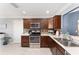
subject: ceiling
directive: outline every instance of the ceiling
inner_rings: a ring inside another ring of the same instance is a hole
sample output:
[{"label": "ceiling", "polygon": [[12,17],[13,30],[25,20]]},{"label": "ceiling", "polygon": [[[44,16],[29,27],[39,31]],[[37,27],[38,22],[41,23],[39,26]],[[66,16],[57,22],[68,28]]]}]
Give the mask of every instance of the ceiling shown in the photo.
[{"label": "ceiling", "polygon": [[[56,13],[57,15],[57,11],[58,12],[68,4],[66,3],[16,3],[17,9],[26,17],[51,17],[55,15]],[[16,7],[15,6],[15,8],[16,8]]]},{"label": "ceiling", "polygon": [[[63,10],[67,11],[65,10],[69,9],[72,4],[70,3],[0,3],[0,18],[3,18],[5,15],[5,19],[6,17],[9,18],[25,18],[23,17],[30,18],[42,18],[53,17],[55,15],[59,15],[63,12],[65,11]],[[69,7],[69,8],[68,9],[68,7]]]}]

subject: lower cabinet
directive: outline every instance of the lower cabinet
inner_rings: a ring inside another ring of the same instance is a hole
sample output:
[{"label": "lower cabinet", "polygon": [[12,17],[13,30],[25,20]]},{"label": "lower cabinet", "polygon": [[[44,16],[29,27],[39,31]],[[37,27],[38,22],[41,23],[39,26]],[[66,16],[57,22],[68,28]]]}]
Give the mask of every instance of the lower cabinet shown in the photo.
[{"label": "lower cabinet", "polygon": [[56,48],[56,55],[64,55],[62,51]]},{"label": "lower cabinet", "polygon": [[21,36],[21,46],[24,47],[29,47],[29,36]]},{"label": "lower cabinet", "polygon": [[52,47],[54,48],[49,48],[51,49],[52,55],[57,55],[56,50],[57,50],[56,47]]},{"label": "lower cabinet", "polygon": [[41,36],[40,45],[40,47],[45,48],[50,48],[51,51],[53,55],[64,55],[65,54],[65,50],[58,44],[50,37],[48,36]]},{"label": "lower cabinet", "polygon": [[55,46],[52,50],[52,54],[55,55],[65,55],[65,51],[62,51],[60,50],[56,47]]},{"label": "lower cabinet", "polygon": [[58,44],[56,46],[57,51],[57,55],[64,55],[65,53],[65,49],[63,48]]},{"label": "lower cabinet", "polygon": [[51,45],[50,49],[53,55],[64,55],[65,53],[65,49],[63,48],[52,39],[52,47]]},{"label": "lower cabinet", "polygon": [[45,48],[46,47],[47,49],[49,45],[48,44],[48,36],[41,36],[40,43],[40,47],[44,47]]},{"label": "lower cabinet", "polygon": [[[64,49],[57,43],[50,37],[48,36],[41,36],[40,43],[40,47],[43,48],[50,48],[51,51],[53,55],[65,55],[65,49]],[[21,46],[24,47],[29,47],[29,36],[21,36]]]}]

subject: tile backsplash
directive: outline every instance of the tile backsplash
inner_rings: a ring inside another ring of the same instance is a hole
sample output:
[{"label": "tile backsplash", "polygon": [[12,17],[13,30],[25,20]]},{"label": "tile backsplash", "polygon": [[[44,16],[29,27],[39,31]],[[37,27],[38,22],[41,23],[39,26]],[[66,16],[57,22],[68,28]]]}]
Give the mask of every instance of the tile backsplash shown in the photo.
[{"label": "tile backsplash", "polygon": [[30,29],[23,29],[23,33],[25,33],[29,32]]}]

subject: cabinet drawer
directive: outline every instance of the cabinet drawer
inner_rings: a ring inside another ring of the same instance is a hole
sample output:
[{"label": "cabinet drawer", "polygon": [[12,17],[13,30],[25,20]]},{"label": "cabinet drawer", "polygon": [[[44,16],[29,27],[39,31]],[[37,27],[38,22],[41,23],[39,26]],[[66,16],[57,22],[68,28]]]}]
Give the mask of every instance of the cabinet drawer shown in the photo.
[{"label": "cabinet drawer", "polygon": [[21,43],[22,42],[25,43],[30,42],[26,39],[22,39]]},{"label": "cabinet drawer", "polygon": [[24,47],[29,47],[29,44],[27,43],[22,43],[21,46]]}]

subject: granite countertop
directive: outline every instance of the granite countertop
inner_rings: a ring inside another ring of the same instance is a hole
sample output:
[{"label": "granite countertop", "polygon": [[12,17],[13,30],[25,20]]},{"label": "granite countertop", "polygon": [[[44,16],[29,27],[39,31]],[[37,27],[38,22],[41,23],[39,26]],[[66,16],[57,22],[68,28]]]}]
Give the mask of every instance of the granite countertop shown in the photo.
[{"label": "granite countertop", "polygon": [[[22,36],[29,36],[29,33],[27,32],[25,33],[23,33]],[[41,36],[48,36],[48,33],[41,33]]]},{"label": "granite countertop", "polygon": [[23,33],[22,36],[29,36],[29,33]]}]

